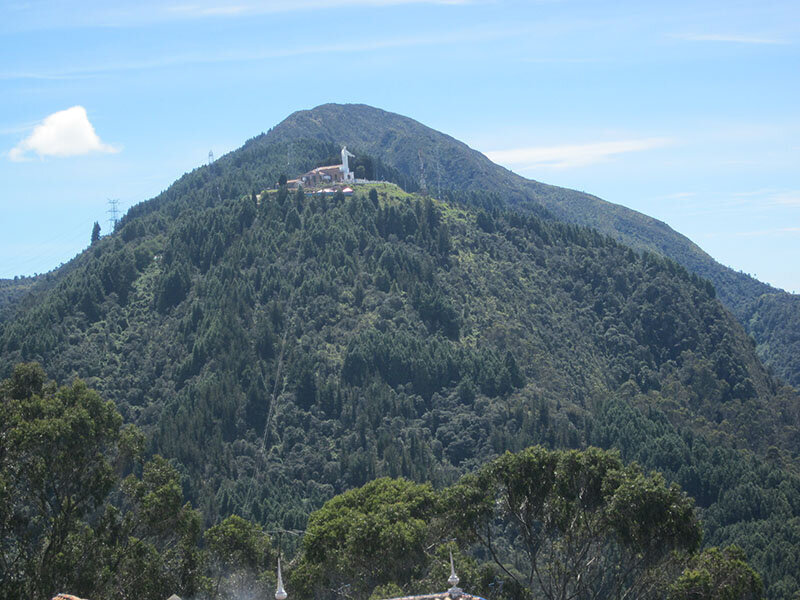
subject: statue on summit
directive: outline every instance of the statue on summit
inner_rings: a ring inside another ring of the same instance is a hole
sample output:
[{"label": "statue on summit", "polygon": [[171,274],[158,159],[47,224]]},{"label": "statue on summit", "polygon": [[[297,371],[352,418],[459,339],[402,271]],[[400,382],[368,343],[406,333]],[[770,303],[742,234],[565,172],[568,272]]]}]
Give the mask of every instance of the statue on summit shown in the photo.
[{"label": "statue on summit", "polygon": [[350,171],[349,167],[348,158],[350,157],[355,158],[355,155],[349,152],[344,145],[341,151],[341,157],[342,163],[340,167],[343,174],[343,179],[346,181],[352,181],[354,177],[353,173]]}]

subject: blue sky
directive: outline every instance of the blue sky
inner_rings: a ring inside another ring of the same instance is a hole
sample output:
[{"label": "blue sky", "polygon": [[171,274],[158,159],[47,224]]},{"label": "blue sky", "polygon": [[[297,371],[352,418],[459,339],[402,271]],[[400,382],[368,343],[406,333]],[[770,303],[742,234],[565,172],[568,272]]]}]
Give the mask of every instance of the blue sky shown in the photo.
[{"label": "blue sky", "polygon": [[0,11],[0,278],[48,271],[86,247],[95,219],[108,231],[108,199],[117,198],[123,210],[158,193],[186,171],[204,163],[210,149],[219,157],[295,111],[327,102],[361,102],[406,115],[464,141],[517,173],[545,182],[583,190],[659,218],[697,243],[719,261],[789,291],[800,291],[800,9],[798,2],[617,2],[577,1],[235,0],[143,0],[136,2],[3,0]]}]

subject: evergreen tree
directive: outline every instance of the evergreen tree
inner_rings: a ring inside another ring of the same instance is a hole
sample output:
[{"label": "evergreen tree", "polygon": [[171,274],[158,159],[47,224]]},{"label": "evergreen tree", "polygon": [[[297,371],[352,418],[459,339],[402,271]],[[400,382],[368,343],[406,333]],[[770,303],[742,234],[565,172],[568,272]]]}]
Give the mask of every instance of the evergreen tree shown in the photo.
[{"label": "evergreen tree", "polygon": [[101,228],[98,222],[96,221],[95,220],[93,227],[91,235],[91,244],[93,244],[99,240],[100,238],[100,234]]}]

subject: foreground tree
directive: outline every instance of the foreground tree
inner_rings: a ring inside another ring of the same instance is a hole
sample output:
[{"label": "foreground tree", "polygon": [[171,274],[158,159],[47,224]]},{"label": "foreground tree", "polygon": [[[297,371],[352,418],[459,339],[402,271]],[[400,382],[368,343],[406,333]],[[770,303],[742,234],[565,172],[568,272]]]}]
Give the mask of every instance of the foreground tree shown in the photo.
[{"label": "foreground tree", "polygon": [[431,538],[430,522],[435,512],[436,496],[430,485],[413,483],[406,480],[382,478],[334,497],[310,516],[307,529],[302,543],[302,559],[292,573],[292,587],[303,597],[333,597],[337,591],[347,586],[348,594],[354,598],[368,598],[374,588],[391,584],[402,586],[422,576],[429,560],[425,549]]},{"label": "foreground tree", "polygon": [[115,484],[115,473],[110,458],[118,452],[122,421],[112,403],[103,401],[80,381],[57,390],[51,385],[46,385],[44,371],[37,364],[22,364],[15,368],[12,378],[2,383],[0,412],[0,476],[5,497],[2,510],[3,540],[0,586],[4,597],[44,598],[50,595],[62,579],[61,566],[70,539],[79,529],[80,520],[100,506]]},{"label": "foreground tree", "polygon": [[214,597],[230,597],[240,599],[244,598],[248,589],[262,597],[266,597],[270,594],[259,579],[266,570],[272,570],[276,557],[273,551],[268,537],[259,526],[238,516],[233,515],[207,530],[204,535],[214,586]]},{"label": "foreground tree", "polygon": [[668,600],[757,600],[763,597],[763,586],[760,576],[748,565],[743,551],[734,545],[723,549],[712,547],[692,558],[683,573],[669,588]]},{"label": "foreground tree", "polygon": [[[46,600],[58,592],[68,591],[85,597],[128,598],[134,589],[137,599],[162,598],[164,588],[194,595],[202,585],[199,514],[183,502],[177,471],[159,456],[142,466],[131,460],[140,452],[144,439],[135,429],[122,427],[122,419],[112,403],[104,401],[81,381],[59,388],[47,382],[43,369],[35,363],[17,365],[11,378],[0,383],[0,598],[7,600]],[[141,469],[141,476],[130,475],[121,486],[120,473],[126,468]]]},{"label": "foreground tree", "polygon": [[674,485],[668,487],[660,475],[645,476],[636,466],[624,466],[616,454],[593,448],[583,451],[548,451],[538,446],[516,454],[506,453],[449,489],[447,502],[450,519],[466,541],[479,542],[523,596],[553,599],[643,598],[664,581],[664,575],[678,569],[675,552],[692,552],[699,548],[701,529],[692,501]]}]

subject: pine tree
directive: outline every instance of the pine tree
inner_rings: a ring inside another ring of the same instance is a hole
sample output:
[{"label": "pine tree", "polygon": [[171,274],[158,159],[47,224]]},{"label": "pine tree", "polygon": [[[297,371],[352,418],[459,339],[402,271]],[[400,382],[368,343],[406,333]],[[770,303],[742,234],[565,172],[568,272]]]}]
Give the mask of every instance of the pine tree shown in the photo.
[{"label": "pine tree", "polygon": [[95,221],[93,227],[91,235],[91,244],[93,244],[99,240],[100,236],[101,227],[97,221]]}]

